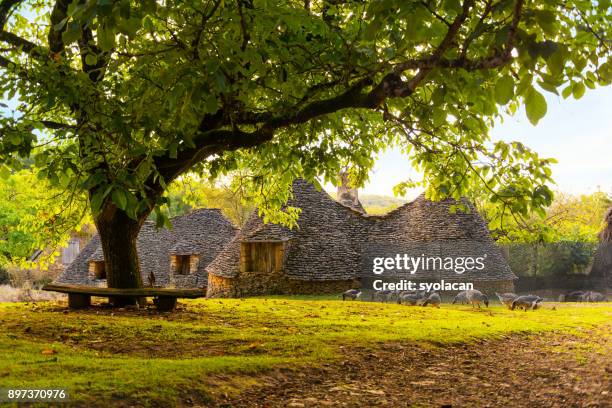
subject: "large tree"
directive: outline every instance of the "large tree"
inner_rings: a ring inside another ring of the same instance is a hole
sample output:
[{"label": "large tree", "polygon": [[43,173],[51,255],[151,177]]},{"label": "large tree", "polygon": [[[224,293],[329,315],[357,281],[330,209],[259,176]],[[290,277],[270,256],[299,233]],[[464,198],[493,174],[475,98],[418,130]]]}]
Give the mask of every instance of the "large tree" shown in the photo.
[{"label": "large tree", "polygon": [[520,143],[489,143],[488,129],[499,115],[524,105],[528,117],[534,124],[547,112],[542,90],[580,98],[587,87],[610,83],[609,40],[609,1],[562,0],[376,0],[188,0],[184,1],[74,0],[4,0],[0,2],[0,58],[2,91],[18,104],[15,112],[5,111],[1,121],[0,162],[17,167],[20,156],[33,155],[41,174],[73,191],[86,190],[104,251],[109,287],[136,287],[141,285],[135,241],[143,221],[163,202],[166,185],[188,171],[197,170],[210,178],[237,168],[251,172],[246,178],[263,210],[281,207],[289,193],[287,187],[295,177],[332,179],[348,163],[362,170],[352,176],[358,183],[373,163],[374,153],[389,145],[399,146],[423,173],[430,197],[459,196],[476,183],[485,184],[492,199],[520,213],[540,208],[551,201],[549,160],[543,159]]}]

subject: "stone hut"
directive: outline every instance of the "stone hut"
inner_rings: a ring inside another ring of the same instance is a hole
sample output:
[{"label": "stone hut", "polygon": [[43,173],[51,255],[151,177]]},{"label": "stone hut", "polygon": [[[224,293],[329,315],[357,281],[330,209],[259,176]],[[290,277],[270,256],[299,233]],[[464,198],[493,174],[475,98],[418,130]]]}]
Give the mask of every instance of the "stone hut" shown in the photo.
[{"label": "stone hut", "polygon": [[442,257],[460,257],[485,255],[486,269],[478,271],[468,271],[461,274],[439,268],[432,268],[410,278],[415,281],[454,281],[473,282],[475,287],[487,291],[512,291],[515,277],[489,233],[486,224],[469,203],[464,203],[470,211],[451,213],[452,199],[433,203],[422,196],[383,216],[369,216],[364,213],[355,191],[339,191],[338,196],[346,205],[332,199],[329,195],[303,180],[296,180],[293,185],[293,196],[287,205],[301,209],[297,228],[291,229],[273,224],[265,224],[255,212],[242,229],[207,268],[209,274],[208,297],[227,297],[270,294],[294,294],[337,293],[350,288],[360,287],[362,283],[374,278],[371,268],[371,256],[392,256],[398,253],[424,254]]},{"label": "stone hut", "polygon": [[242,229],[227,246],[207,268],[209,274],[208,297],[229,297],[268,294],[306,294],[339,292],[358,285],[356,273],[359,269],[360,255],[356,238],[360,233],[362,214],[341,204],[322,191],[318,191],[313,185],[298,179],[293,185],[293,197],[287,205],[301,209],[297,228],[291,229],[275,224],[265,224],[257,214],[253,213]]},{"label": "stone hut", "polygon": [[42,259],[49,257],[55,253],[57,255],[53,260],[53,262],[48,264],[44,271],[40,266],[36,266],[30,269],[25,269],[21,272],[27,276],[42,276],[56,278],[63,273],[66,269],[76,258],[82,249],[87,245],[95,231],[93,225],[86,224],[79,230],[71,231],[69,239],[65,246],[58,248],[53,246],[48,248],[35,250],[33,254],[29,257],[28,261],[33,262],[37,262]]},{"label": "stone hut", "polygon": [[[173,228],[169,230],[164,228],[158,230],[153,222],[145,222],[138,236],[138,249],[141,272],[145,286],[172,287],[204,287],[207,283],[206,267],[235,235],[237,230],[222,214],[219,209],[200,209],[183,216],[176,217],[171,220]],[[55,282],[59,283],[87,285],[92,286],[106,286],[106,277],[103,253],[97,233],[79,254],[74,261],[59,277]],[[154,275],[154,284],[150,279]]]},{"label": "stone hut", "polygon": [[[512,292],[517,278],[512,272],[500,249],[491,237],[486,223],[471,204],[465,198],[462,202],[462,209],[456,208],[457,202],[451,199],[434,202],[422,195],[412,201],[384,215],[367,217],[367,243],[363,251],[371,255],[384,256],[407,253],[415,257],[421,256],[428,266],[407,277],[414,282],[426,281],[465,282],[473,283],[475,288],[487,293],[498,292]],[[467,258],[475,259],[479,258],[483,268],[478,270],[471,260],[470,271],[464,266]],[[455,265],[452,270],[441,266],[450,259]],[[374,278],[370,270],[363,270],[363,279]]]}]

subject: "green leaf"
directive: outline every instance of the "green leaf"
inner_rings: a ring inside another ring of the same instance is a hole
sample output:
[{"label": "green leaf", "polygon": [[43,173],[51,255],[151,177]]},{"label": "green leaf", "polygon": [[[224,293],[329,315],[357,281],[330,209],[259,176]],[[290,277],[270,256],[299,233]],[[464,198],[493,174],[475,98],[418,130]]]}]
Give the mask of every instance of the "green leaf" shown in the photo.
[{"label": "green leaf", "polygon": [[525,96],[528,91],[532,86],[533,77],[530,73],[526,75],[522,76],[518,85],[515,93],[518,95]]},{"label": "green leaf", "polygon": [[102,189],[97,189],[95,193],[94,193],[90,203],[91,208],[94,214],[99,212],[105,199],[111,190],[113,186],[109,185],[104,192]]},{"label": "green leaf", "polygon": [[368,24],[365,29],[363,33],[363,37],[364,39],[369,41],[374,40],[382,25],[382,23],[380,18],[376,18]]},{"label": "green leaf", "polygon": [[89,53],[88,53],[85,58],[85,61],[87,65],[92,66],[96,64],[97,62],[97,57],[95,54]]},{"label": "green leaf", "polygon": [[462,8],[461,3],[459,0],[444,0],[443,5],[443,7],[447,10],[452,11],[455,15],[461,12]]},{"label": "green leaf", "polygon": [[56,31],[62,31],[65,26],[68,19],[68,17],[65,17],[58,23],[53,26],[53,29]]},{"label": "green leaf", "polygon": [[438,127],[444,124],[446,121],[447,114],[445,110],[443,109],[434,108],[431,115],[432,117],[432,122],[434,127]]},{"label": "green leaf", "polygon": [[115,35],[114,30],[110,27],[105,26],[101,26],[98,30],[97,34],[98,36],[98,44],[100,48],[104,51],[108,51],[112,49],[115,45]]},{"label": "green leaf", "polygon": [[511,100],[514,95],[514,79],[509,75],[503,75],[497,82],[495,86],[495,99],[498,104],[503,105],[507,104]]},{"label": "green leaf", "polygon": [[572,89],[572,93],[573,97],[577,100],[581,98],[584,94],[586,89],[585,90],[585,86],[583,82],[577,82],[573,85]]},{"label": "green leaf", "polygon": [[573,84],[568,84],[562,91],[562,96],[565,100],[566,99],[572,94],[573,87]]},{"label": "green leaf", "polygon": [[142,21],[138,18],[130,17],[132,18],[121,19],[118,24],[119,29],[130,38],[134,38],[141,27]]},{"label": "green leaf", "polygon": [[8,138],[12,145],[20,145],[22,141],[22,140],[21,136],[17,133],[9,133]]},{"label": "green leaf", "polygon": [[213,113],[217,112],[218,108],[218,102],[216,97],[212,95],[208,95],[205,99],[204,107],[206,112],[209,113]]},{"label": "green leaf", "polygon": [[555,86],[549,83],[542,81],[537,81],[538,85],[543,89],[547,91],[555,94],[558,95],[558,94],[557,90]]},{"label": "green leaf", "polygon": [[62,41],[66,44],[72,43],[72,42],[76,41],[81,38],[81,29],[80,25],[76,22],[71,22],[69,25],[67,30],[62,33]]},{"label": "green leaf", "polygon": [[527,92],[524,98],[525,107],[527,116],[530,122],[535,126],[539,121],[543,117],[544,117],[547,111],[547,104],[545,99],[542,94],[538,92],[535,88],[531,87]]},{"label": "green leaf", "polygon": [[436,88],[434,92],[432,94],[431,100],[434,105],[438,105],[443,103],[444,101],[445,96],[446,92],[445,88],[441,86],[441,87]]},{"label": "green leaf", "polygon": [[557,76],[561,74],[564,70],[567,56],[566,50],[559,49],[551,55],[546,61],[548,69],[553,76]]},{"label": "green leaf", "polygon": [[547,35],[552,36],[556,35],[557,31],[556,16],[554,12],[550,10],[535,10],[535,19],[538,24]]},{"label": "green leaf", "polygon": [[122,189],[118,188],[114,188],[111,197],[113,202],[117,205],[117,207],[123,210],[125,210],[127,206],[127,197],[126,192]]},{"label": "green leaf", "polygon": [[175,159],[177,158],[178,150],[178,145],[175,141],[168,146],[168,155],[171,159]]}]

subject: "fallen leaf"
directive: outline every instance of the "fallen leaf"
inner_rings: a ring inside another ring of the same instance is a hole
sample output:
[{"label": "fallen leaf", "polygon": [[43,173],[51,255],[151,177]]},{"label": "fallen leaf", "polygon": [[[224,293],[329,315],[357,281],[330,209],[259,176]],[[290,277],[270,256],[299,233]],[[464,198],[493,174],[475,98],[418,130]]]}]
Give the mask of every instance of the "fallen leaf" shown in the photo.
[{"label": "fallen leaf", "polygon": [[381,390],[377,390],[369,389],[371,390],[367,390],[365,391],[371,394],[378,395],[384,395],[385,393],[385,392]]}]

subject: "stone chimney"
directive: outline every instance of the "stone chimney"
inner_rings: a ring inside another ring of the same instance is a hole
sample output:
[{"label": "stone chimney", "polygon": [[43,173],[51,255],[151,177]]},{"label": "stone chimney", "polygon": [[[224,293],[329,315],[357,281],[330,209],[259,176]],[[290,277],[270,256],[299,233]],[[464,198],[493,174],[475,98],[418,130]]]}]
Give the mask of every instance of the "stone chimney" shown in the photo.
[{"label": "stone chimney", "polygon": [[358,192],[357,188],[350,186],[348,175],[345,171],[340,174],[340,182],[338,186],[337,195],[337,200],[343,205],[365,214],[365,210],[361,204],[358,198]]}]

